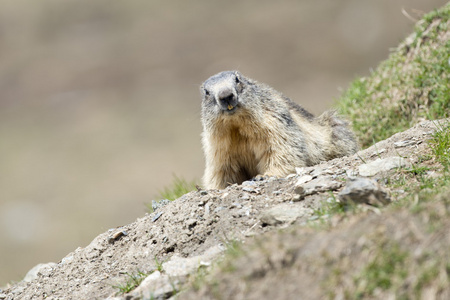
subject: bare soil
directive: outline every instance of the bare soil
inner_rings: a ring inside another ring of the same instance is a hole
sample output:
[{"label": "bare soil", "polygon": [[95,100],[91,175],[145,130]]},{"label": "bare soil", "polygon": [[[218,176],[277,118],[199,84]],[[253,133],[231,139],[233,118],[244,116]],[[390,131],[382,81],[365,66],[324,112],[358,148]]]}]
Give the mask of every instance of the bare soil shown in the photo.
[{"label": "bare soil", "polygon": [[[203,285],[194,289],[192,283],[196,273],[178,278],[176,291],[162,296],[162,298],[177,297],[181,299],[279,299],[317,299],[327,295],[344,297],[347,290],[357,290],[352,279],[378,250],[395,242],[403,249],[420,256],[425,250],[447,258],[450,245],[448,207],[441,201],[433,202],[431,210],[443,218],[438,228],[431,233],[428,229],[426,216],[412,213],[407,209],[394,210],[363,205],[360,213],[351,216],[341,215],[317,217],[314,213],[327,199],[341,191],[350,176],[358,176],[358,166],[375,160],[396,156],[404,157],[409,164],[437,166],[435,161],[421,159],[431,152],[426,141],[437,128],[434,122],[426,121],[356,154],[299,170],[297,174],[283,178],[264,178],[229,187],[223,190],[200,190],[189,193],[132,223],[100,234],[87,247],[76,249],[56,264],[41,269],[31,282],[19,282],[0,291],[0,299],[102,299],[116,296],[125,299],[138,299],[136,296],[119,295],[116,286],[127,281],[128,275],[139,271],[149,273],[159,268],[159,262],[168,262],[175,257],[184,258],[200,255],[218,246],[222,249],[232,241],[244,241],[245,254],[232,261],[234,272],[225,272],[213,261]],[[382,171],[372,177],[381,185],[398,174],[397,170]],[[445,287],[437,284],[431,292],[443,299],[450,295],[448,283]],[[311,180],[300,185],[305,189],[299,199],[298,181],[307,174]],[[285,212],[284,219],[271,214],[275,208]],[[332,227],[317,229],[311,224],[332,223]],[[342,268],[344,276],[330,276]],[[415,282],[411,274],[404,282]],[[402,194],[399,188],[389,193]],[[386,296],[381,290],[377,296]],[[416,265],[410,264],[413,271]]]}]

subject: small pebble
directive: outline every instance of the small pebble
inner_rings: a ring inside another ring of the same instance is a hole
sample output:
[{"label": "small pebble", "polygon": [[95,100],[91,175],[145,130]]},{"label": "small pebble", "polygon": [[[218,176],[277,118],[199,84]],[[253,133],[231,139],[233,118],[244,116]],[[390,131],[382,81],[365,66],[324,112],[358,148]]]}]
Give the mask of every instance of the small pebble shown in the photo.
[{"label": "small pebble", "polygon": [[159,212],[152,218],[152,222],[154,222],[158,220],[161,216],[163,213],[164,212]]},{"label": "small pebble", "polygon": [[301,200],[302,200],[302,196],[298,194],[297,194],[293,196],[292,199],[293,202],[297,202]]},{"label": "small pebble", "polygon": [[246,201],[250,199],[250,196],[247,194],[245,194],[241,196],[240,199]]},{"label": "small pebble", "polygon": [[127,236],[128,235],[127,231],[123,230],[118,230],[120,231],[115,232],[113,235],[108,238],[108,242],[111,243],[112,243],[117,240],[121,237],[123,236]]},{"label": "small pebble", "polygon": [[255,189],[251,187],[243,187],[243,191],[250,192],[250,193],[255,192]]}]

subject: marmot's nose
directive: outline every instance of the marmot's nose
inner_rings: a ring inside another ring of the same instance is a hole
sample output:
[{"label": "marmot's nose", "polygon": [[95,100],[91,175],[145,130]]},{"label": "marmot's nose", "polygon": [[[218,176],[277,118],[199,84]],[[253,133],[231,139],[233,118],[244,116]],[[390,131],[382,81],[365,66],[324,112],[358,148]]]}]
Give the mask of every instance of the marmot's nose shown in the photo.
[{"label": "marmot's nose", "polygon": [[234,94],[232,90],[230,89],[224,89],[220,91],[219,92],[217,96],[219,101],[225,104],[230,104],[233,102],[234,98]]},{"label": "marmot's nose", "polygon": [[237,102],[237,98],[233,92],[233,90],[229,88],[228,88],[220,90],[217,94],[217,97],[218,103],[221,109],[225,111],[229,111],[230,112],[235,110],[236,108]]}]

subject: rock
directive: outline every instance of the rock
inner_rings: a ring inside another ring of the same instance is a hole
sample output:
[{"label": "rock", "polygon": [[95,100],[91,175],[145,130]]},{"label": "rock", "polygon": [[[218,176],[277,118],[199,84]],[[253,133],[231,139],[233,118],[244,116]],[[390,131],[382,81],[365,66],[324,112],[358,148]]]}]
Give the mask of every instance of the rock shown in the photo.
[{"label": "rock", "polygon": [[358,169],[359,169],[359,174],[362,176],[373,176],[380,172],[388,171],[389,170],[394,168],[398,168],[406,166],[410,165],[409,164],[404,158],[400,157],[387,157],[389,158],[381,159],[377,159],[369,163],[360,165]]},{"label": "rock", "polygon": [[255,192],[257,191],[253,188],[251,187],[243,187],[242,190],[250,193]]},{"label": "rock", "polygon": [[149,290],[155,285],[155,281],[161,278],[161,273],[158,271],[154,271],[154,272],[147,276],[134,291],[133,294],[141,294],[145,290]]},{"label": "rock", "polygon": [[342,191],[338,194],[339,200],[343,203],[362,203],[369,204],[375,206],[380,206],[385,205],[390,203],[390,198],[388,192],[383,188],[375,181],[370,179],[364,178],[357,178],[349,181]]},{"label": "rock", "polygon": [[303,175],[305,170],[305,168],[301,167],[295,167],[296,174],[299,175]]},{"label": "rock", "polygon": [[153,211],[155,211],[161,208],[171,202],[170,200],[166,199],[161,199],[163,200],[155,201],[157,200],[152,200],[152,204],[151,204]]},{"label": "rock", "polygon": [[350,178],[353,178],[357,176],[358,174],[358,172],[354,170],[350,169],[346,169],[348,170],[345,170],[346,176]]},{"label": "rock", "polygon": [[23,281],[28,282],[30,282],[38,277],[41,273],[43,275],[47,275],[58,265],[55,263],[51,262],[49,263],[41,263],[35,266],[31,269],[28,272],[23,280]]},{"label": "rock", "polygon": [[305,189],[300,185],[296,185],[294,188],[294,194],[289,196],[284,200],[289,201],[291,201],[296,202],[301,200],[304,199],[305,191]]},{"label": "rock", "polygon": [[316,168],[312,171],[311,176],[314,178],[316,178],[323,175],[331,175],[335,173],[330,169],[324,168]]},{"label": "rock", "polygon": [[257,187],[257,183],[254,181],[244,181],[242,184],[242,190],[246,192],[252,193],[256,193],[258,191]]},{"label": "rock", "polygon": [[370,156],[371,157],[378,156],[383,153],[387,151],[386,150],[384,147],[383,149],[377,150],[373,152]]},{"label": "rock", "polygon": [[139,286],[133,291],[122,298],[123,299],[131,300],[132,299],[166,299],[173,295],[180,286],[180,281],[175,279],[171,279],[168,275],[161,275],[160,271],[155,271],[143,280]]},{"label": "rock", "polygon": [[246,201],[250,199],[250,196],[247,194],[245,194],[241,196],[240,199],[244,201]]},{"label": "rock", "polygon": [[242,186],[257,186],[257,183],[255,181],[250,180],[242,182]]},{"label": "rock", "polygon": [[342,185],[342,183],[334,180],[329,176],[323,176],[325,177],[320,177],[316,179],[314,179],[306,183],[302,186],[305,190],[304,195],[311,195],[316,193],[339,189]]},{"label": "rock", "polygon": [[210,205],[212,204],[208,203],[205,205],[204,216],[206,218],[209,216],[210,212]]},{"label": "rock", "polygon": [[296,183],[296,185],[300,185],[310,181],[313,179],[313,176],[309,175],[305,175],[301,177],[300,177]]},{"label": "rock", "polygon": [[186,276],[195,272],[200,266],[207,265],[214,259],[220,255],[224,249],[221,245],[216,245],[206,250],[204,254],[192,257],[184,258],[174,255],[170,260],[162,264],[163,269],[167,275],[171,277],[175,277]]},{"label": "rock", "polygon": [[304,186],[298,185],[296,187],[295,185],[294,192],[294,193],[301,196],[304,195],[305,191],[306,190],[302,187]]},{"label": "rock", "polygon": [[281,204],[271,208],[267,210],[261,214],[260,219],[263,225],[267,225],[272,226],[282,224],[290,224],[296,221],[299,217],[311,214],[310,213],[310,209],[294,205],[288,204]]},{"label": "rock", "polygon": [[152,222],[156,222],[161,216],[163,213],[161,210],[160,212],[159,212],[152,218]]},{"label": "rock", "polygon": [[414,139],[405,140],[397,142],[394,143],[394,147],[397,148],[403,147],[410,146],[420,143],[421,142],[417,140],[413,138]]},{"label": "rock", "polygon": [[295,173],[291,173],[293,174],[290,174],[285,177],[286,179],[290,179],[297,176],[297,174]]},{"label": "rock", "polygon": [[292,200],[293,202],[297,202],[301,200],[306,196],[321,192],[332,190],[335,190],[341,187],[342,183],[334,180],[329,176],[313,179],[313,176],[309,175],[302,175],[296,183],[293,190],[294,194],[286,200]]},{"label": "rock", "polygon": [[295,196],[294,194],[290,200],[294,202],[296,202],[300,201],[304,199],[302,196],[303,195],[297,194],[295,194]]},{"label": "rock", "polygon": [[70,254],[68,255],[61,260],[61,264],[69,264],[74,260],[74,256]]},{"label": "rock", "polygon": [[118,230],[120,231],[117,231],[109,237],[108,236],[108,241],[109,243],[113,243],[117,240],[121,238],[122,236],[126,236],[128,235],[127,231],[123,230]]}]

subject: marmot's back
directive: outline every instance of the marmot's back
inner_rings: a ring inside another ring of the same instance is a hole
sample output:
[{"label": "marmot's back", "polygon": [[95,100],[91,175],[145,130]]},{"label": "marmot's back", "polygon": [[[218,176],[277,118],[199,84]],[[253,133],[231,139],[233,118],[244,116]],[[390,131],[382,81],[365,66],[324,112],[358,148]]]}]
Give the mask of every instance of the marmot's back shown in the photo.
[{"label": "marmot's back", "polygon": [[204,82],[201,88],[202,98],[202,120],[203,128],[202,139],[206,162],[206,167],[204,177],[204,183],[207,188],[223,188],[232,183],[239,183],[252,178],[259,174],[264,175],[285,176],[295,171],[295,167],[310,166],[326,160],[355,153],[358,148],[356,140],[347,123],[341,119],[333,112],[326,112],[317,118],[277,91],[266,85],[245,77],[237,71],[226,71],[213,76]]}]

